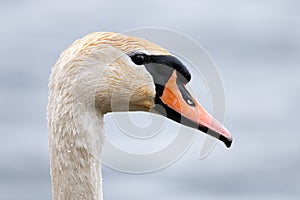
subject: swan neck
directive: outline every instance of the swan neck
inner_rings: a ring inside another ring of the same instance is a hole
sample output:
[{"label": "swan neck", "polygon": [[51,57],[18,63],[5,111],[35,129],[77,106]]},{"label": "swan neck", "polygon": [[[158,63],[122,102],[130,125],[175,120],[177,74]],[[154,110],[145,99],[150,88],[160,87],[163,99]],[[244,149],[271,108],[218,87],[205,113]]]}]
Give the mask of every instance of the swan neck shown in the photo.
[{"label": "swan neck", "polygon": [[82,199],[93,200],[103,200],[102,187],[101,162],[99,158],[101,151],[104,138],[103,129],[103,118],[102,114],[93,112],[93,109],[83,108],[86,112],[82,113],[77,110],[70,109],[70,111],[63,114],[54,113],[55,110],[69,110],[66,108],[57,109],[53,108],[49,110],[48,106],[49,118],[48,116],[49,136],[50,164],[52,183],[53,200],[67,200],[71,199],[76,200]]}]

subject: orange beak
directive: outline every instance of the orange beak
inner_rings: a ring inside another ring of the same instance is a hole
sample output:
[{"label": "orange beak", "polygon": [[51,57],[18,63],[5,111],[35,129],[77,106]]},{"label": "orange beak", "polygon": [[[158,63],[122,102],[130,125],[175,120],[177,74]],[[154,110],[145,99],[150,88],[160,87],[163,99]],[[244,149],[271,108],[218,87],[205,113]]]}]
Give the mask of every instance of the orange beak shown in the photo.
[{"label": "orange beak", "polygon": [[162,106],[153,107],[155,111],[166,116],[166,117],[184,125],[200,130],[224,142],[227,147],[230,147],[232,143],[232,138],[228,130],[220,123],[211,116],[191,95],[186,88],[186,84],[191,80],[191,75],[183,63],[174,56],[170,55],[148,55],[144,53],[138,53],[134,52],[129,55],[132,61],[137,65],[144,65],[152,77],[155,84],[156,89],[155,103]]},{"label": "orange beak", "polygon": [[162,95],[158,98],[160,98],[161,102],[167,111],[167,117],[172,119],[178,122],[191,127],[196,128],[224,142],[227,147],[230,147],[232,142],[232,138],[228,130],[219,122],[210,115],[200,104],[197,100],[192,97],[188,91],[183,83],[177,81],[177,75],[175,69],[168,81],[166,83]]}]

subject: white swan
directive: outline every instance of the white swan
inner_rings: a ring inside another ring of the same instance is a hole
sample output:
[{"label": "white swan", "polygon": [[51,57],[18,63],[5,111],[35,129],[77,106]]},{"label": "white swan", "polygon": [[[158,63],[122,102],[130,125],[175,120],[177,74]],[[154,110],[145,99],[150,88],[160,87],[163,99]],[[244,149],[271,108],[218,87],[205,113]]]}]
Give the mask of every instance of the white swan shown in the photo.
[{"label": "white swan", "polygon": [[165,113],[166,117],[188,126],[196,128],[221,140],[229,147],[232,140],[229,132],[219,123],[212,118],[189,93],[185,87],[191,76],[186,67],[166,50],[157,45],[143,39],[109,32],[100,32],[90,34],[75,42],[65,51],[61,55],[56,64],[53,68],[49,83],[49,99],[47,111],[49,139],[53,200],[62,200],[92,199],[103,200],[102,189],[101,166],[96,156],[100,154],[104,138],[103,127],[103,114],[113,111],[150,111],[154,110],[159,113]]}]

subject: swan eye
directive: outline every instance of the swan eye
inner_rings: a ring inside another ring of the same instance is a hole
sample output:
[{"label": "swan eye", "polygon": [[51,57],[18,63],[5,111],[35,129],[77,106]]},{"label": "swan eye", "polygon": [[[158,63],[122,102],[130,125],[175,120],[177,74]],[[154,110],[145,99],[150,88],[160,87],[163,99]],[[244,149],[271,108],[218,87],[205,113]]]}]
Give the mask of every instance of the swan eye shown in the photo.
[{"label": "swan eye", "polygon": [[144,64],[145,60],[145,55],[143,54],[136,54],[131,57],[131,58],[134,63],[138,65],[140,65]]}]

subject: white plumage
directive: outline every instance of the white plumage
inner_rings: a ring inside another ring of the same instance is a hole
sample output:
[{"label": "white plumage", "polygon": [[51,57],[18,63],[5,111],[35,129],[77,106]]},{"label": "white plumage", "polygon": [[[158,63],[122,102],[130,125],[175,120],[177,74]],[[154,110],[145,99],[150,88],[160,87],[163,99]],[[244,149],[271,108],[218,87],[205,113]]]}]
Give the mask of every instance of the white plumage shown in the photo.
[{"label": "white plumage", "polygon": [[[100,155],[105,136],[103,132],[103,115],[108,112],[121,111],[149,111],[155,108],[160,114],[167,113],[167,117],[183,124],[200,130],[223,141],[229,147],[232,141],[229,131],[213,118],[192,96],[185,86],[191,77],[186,67],[166,50],[157,45],[143,39],[109,32],[99,32],[90,34],[75,42],[62,54],[52,70],[49,82],[49,99],[47,111],[48,115],[49,143],[53,198],[55,200],[75,200],[79,199],[96,200],[103,200],[102,189],[101,164],[98,155]],[[166,111],[165,113],[154,105],[159,103]]]},{"label": "white plumage", "polygon": [[[48,123],[49,135],[49,148],[51,159],[51,170],[53,199],[95,199],[99,200],[102,199],[102,189],[101,166],[99,160],[94,156],[100,154],[102,144],[104,140],[103,125],[103,114],[110,111],[139,110],[147,111],[153,107],[154,103],[155,90],[152,78],[143,66],[138,66],[131,62],[125,53],[135,50],[153,54],[168,54],[168,52],[160,47],[143,39],[113,33],[103,32],[90,34],[75,42],[65,51],[61,55],[55,66],[53,68],[49,83]],[[110,105],[113,101],[113,107]]]}]

